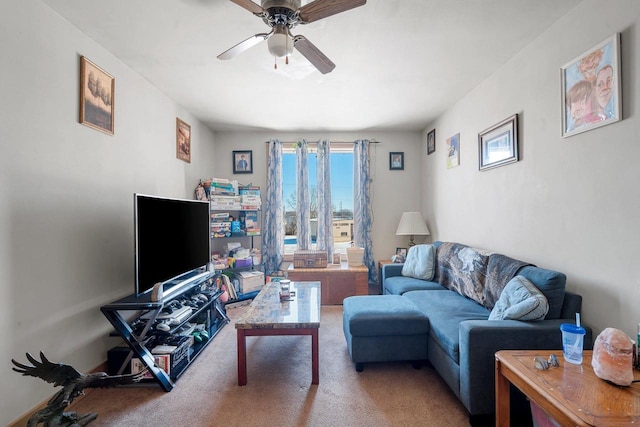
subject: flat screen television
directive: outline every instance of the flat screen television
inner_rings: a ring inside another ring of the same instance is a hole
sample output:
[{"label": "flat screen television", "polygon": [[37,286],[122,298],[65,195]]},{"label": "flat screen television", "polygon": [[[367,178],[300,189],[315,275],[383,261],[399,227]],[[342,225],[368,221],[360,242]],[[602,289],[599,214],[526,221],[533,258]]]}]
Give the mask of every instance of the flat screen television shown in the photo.
[{"label": "flat screen television", "polygon": [[135,295],[140,296],[151,291],[156,283],[163,283],[163,291],[165,296],[172,292],[189,284],[209,277],[208,267],[210,259],[210,209],[208,201],[203,201],[168,198],[138,194],[134,194],[135,274]]}]

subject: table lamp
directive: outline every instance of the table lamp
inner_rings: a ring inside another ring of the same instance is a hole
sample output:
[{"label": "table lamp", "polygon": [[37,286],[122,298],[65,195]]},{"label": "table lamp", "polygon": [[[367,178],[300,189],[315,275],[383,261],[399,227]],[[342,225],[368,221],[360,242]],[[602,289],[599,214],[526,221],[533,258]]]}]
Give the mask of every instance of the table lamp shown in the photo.
[{"label": "table lamp", "polygon": [[408,246],[411,247],[415,245],[414,238],[415,235],[430,235],[430,232],[420,212],[403,212],[398,226],[396,231],[396,235],[410,235],[410,240]]}]

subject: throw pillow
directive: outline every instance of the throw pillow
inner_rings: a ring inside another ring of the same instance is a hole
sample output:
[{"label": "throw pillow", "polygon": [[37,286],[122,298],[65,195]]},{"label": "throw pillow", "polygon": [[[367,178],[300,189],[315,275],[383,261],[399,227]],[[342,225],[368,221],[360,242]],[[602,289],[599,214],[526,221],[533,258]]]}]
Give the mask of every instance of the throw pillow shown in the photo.
[{"label": "throw pillow", "polygon": [[535,321],[544,319],[549,309],[548,302],[546,298],[531,281],[522,276],[516,276],[507,283],[494,307],[490,313],[489,320],[507,320],[505,319]]},{"label": "throw pillow", "polygon": [[429,244],[424,244],[420,245],[416,245],[409,248],[402,270],[402,275],[405,276],[429,281],[432,280],[435,272],[434,263],[435,265],[435,249],[433,245]]}]

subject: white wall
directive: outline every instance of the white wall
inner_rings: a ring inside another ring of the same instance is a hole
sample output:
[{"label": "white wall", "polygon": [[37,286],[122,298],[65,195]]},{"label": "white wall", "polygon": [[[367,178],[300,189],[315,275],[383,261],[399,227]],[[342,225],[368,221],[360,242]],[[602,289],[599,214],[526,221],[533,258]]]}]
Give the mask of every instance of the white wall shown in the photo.
[{"label": "white wall", "polygon": [[[567,288],[583,295],[583,320],[598,331],[606,327],[617,327],[634,338],[640,317],[637,307],[640,297],[637,254],[640,234],[640,169],[637,164],[640,153],[638,141],[640,89],[638,83],[640,32],[640,3],[634,0],[620,0],[604,3],[592,0],[585,0],[493,75],[446,112],[424,132],[436,127],[437,151],[423,160],[424,212],[432,220],[434,239],[460,242],[493,250],[565,273],[568,277]],[[561,138],[560,67],[614,33],[622,33],[623,121],[565,139]],[[477,134],[481,131],[515,113],[520,114],[521,162],[483,172],[478,171]],[[461,136],[461,166],[447,170],[445,140],[458,132]]]},{"label": "white wall", "polygon": [[[275,138],[285,141],[297,141],[300,137],[312,142],[323,138],[328,140],[349,142],[359,139],[378,140],[380,144],[371,144],[372,150],[371,166],[372,170],[372,203],[374,218],[372,235],[375,259],[388,259],[394,254],[396,247],[407,247],[408,238],[394,235],[402,211],[420,211],[422,204],[421,160],[424,156],[420,132],[374,132],[364,131],[349,133],[333,133],[311,132],[294,133],[242,132],[224,132],[216,133],[216,150],[215,171],[216,177],[236,179],[243,184],[252,183],[266,189],[266,166],[267,145],[265,141]],[[250,175],[242,174],[232,175],[232,150],[253,150],[254,160],[254,173]],[[389,170],[389,152],[405,152],[405,163],[403,171]],[[424,238],[416,237],[417,242],[424,241]]]},{"label": "white wall", "polygon": [[[133,192],[191,198],[199,177],[208,175],[213,161],[214,135],[191,115],[38,0],[0,2],[0,55],[3,59],[0,75],[0,121],[2,154],[0,164],[0,355],[3,367],[3,380],[0,386],[0,424],[5,425],[52,395],[54,387],[38,379],[23,377],[10,371],[12,358],[25,362],[26,351],[36,355],[42,350],[52,361],[63,361],[82,371],[91,370],[106,360],[106,350],[118,343],[107,335],[111,328],[98,307],[133,292]],[[85,55],[116,78],[115,136],[107,135],[78,123],[79,55]],[[177,116],[192,125],[192,162],[188,164],[175,158],[175,120]]]}]

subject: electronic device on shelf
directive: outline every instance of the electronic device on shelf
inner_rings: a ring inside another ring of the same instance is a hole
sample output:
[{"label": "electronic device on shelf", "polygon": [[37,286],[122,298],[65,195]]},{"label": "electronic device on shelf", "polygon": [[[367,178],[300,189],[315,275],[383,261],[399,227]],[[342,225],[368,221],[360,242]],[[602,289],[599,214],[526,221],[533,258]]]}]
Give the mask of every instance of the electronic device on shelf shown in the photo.
[{"label": "electronic device on shelf", "polygon": [[134,194],[135,278],[135,295],[140,296],[151,292],[157,282],[162,284],[161,293],[157,287],[153,297],[160,300],[165,299],[195,284],[208,280],[212,274],[207,270],[210,259],[210,211],[209,202],[205,201],[167,198],[138,194]]},{"label": "electronic device on shelf", "polygon": [[180,321],[184,320],[190,316],[192,312],[193,308],[189,306],[184,306],[174,310],[170,312],[160,312],[155,319],[160,320],[169,320],[173,324],[175,320]]}]

